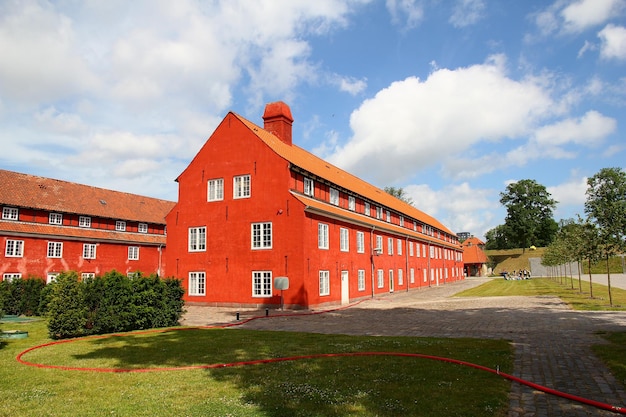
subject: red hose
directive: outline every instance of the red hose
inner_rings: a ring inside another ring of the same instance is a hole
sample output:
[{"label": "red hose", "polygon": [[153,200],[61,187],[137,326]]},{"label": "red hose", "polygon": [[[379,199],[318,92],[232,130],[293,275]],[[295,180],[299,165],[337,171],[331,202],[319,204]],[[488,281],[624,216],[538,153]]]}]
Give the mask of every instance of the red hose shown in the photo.
[{"label": "red hose", "polygon": [[[29,366],[52,369],[82,371],[121,373],[135,373],[146,372],[220,368],[253,365],[310,359],[333,357],[380,356],[413,357],[434,360],[466,366],[491,373],[512,381],[549,394],[612,412],[626,415],[626,407],[612,405],[563,392],[528,381],[521,378],[480,365],[455,359],[424,354],[396,352],[363,352],[329,353],[255,360],[205,365],[199,365],[175,367],[145,368],[134,369],[124,368],[96,368],[49,365],[24,361],[23,356],[32,351],[45,347],[79,340],[104,338],[114,336],[141,334],[167,331],[172,329],[153,329],[140,332],[135,332],[127,334],[115,334],[94,336],[77,339],[68,339],[51,342],[29,348],[18,354],[16,358],[19,363]],[[189,330],[197,329],[224,328],[238,326],[257,319],[267,318],[269,316],[256,316],[237,323],[214,326],[194,327],[182,328]],[[274,315],[270,317],[298,316],[324,313],[339,310],[352,306],[352,305],[334,309],[310,313]]]}]

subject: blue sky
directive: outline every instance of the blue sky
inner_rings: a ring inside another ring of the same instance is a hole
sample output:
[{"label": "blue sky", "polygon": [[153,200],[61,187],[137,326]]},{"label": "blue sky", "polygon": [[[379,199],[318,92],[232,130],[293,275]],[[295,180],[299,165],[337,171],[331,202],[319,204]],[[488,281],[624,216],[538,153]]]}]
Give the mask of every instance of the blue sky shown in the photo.
[{"label": "blue sky", "polygon": [[483,237],[486,231],[504,222],[505,211],[498,201],[509,182],[530,178],[545,186],[558,202],[555,220],[584,214],[586,179],[605,167],[626,167],[626,0],[401,0],[373,1],[363,0],[147,1],[0,1],[0,168],[173,200],[177,199],[176,179],[228,111],[235,111],[260,125],[265,103],[281,100],[290,105],[294,119],[294,143],[379,187],[402,187],[420,209],[438,218],[452,230]]}]

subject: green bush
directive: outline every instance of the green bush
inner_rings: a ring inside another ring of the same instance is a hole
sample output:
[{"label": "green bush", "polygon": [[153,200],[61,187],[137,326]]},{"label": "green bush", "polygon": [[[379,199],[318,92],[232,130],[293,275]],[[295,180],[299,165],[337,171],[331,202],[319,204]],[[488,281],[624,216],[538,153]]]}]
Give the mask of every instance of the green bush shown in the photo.
[{"label": "green bush", "polygon": [[[78,282],[76,274],[70,275],[74,277],[71,281],[64,275],[62,280],[50,285],[52,289],[47,306],[53,326],[49,326],[50,337],[61,338],[145,329],[150,328],[176,326],[182,314],[184,302],[182,298],[184,291],[180,281],[176,279],[160,279],[156,274],[144,278],[140,273],[130,278],[112,270],[104,275]],[[71,303],[60,294],[61,291],[71,293],[76,304]]]},{"label": "green bush", "polygon": [[41,279],[36,277],[29,277],[24,279],[14,279],[10,281],[4,281],[0,282],[0,299],[4,307],[3,306],[4,314],[33,316],[41,314],[40,308],[42,292],[45,286],[45,282]]}]

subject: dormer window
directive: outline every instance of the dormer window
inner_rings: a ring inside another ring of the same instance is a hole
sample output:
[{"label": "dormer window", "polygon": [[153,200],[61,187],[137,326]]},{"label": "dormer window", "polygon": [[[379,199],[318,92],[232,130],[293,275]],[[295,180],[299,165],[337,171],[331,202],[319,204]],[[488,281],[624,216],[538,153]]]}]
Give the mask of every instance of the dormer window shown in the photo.
[{"label": "dormer window", "polygon": [[2,219],[5,220],[19,220],[19,215],[18,217],[19,212],[17,208],[9,207],[3,207],[2,215]]},{"label": "dormer window", "polygon": [[330,189],[330,203],[337,206],[339,205],[339,192],[337,189],[331,188]]},{"label": "dormer window", "polygon": [[79,227],[91,228],[91,217],[85,216],[79,216]]},{"label": "dormer window", "polygon": [[304,177],[304,194],[308,196],[314,197],[314,182],[312,179]]},{"label": "dormer window", "polygon": [[62,225],[62,214],[58,213],[50,213],[49,216],[49,224],[58,225]]},{"label": "dormer window", "polygon": [[146,223],[139,223],[138,226],[138,232],[141,233],[148,233],[148,224]]},{"label": "dormer window", "polygon": [[124,221],[116,221],[115,230],[118,231],[126,231],[126,222]]}]

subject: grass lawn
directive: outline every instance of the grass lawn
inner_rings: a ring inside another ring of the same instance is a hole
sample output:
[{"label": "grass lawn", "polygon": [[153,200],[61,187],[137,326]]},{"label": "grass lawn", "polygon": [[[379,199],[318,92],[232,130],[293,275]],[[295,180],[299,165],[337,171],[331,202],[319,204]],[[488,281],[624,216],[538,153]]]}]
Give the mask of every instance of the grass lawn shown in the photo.
[{"label": "grass lawn", "polygon": [[[37,368],[17,363],[16,356],[27,348],[48,342],[46,324],[44,320],[22,324],[1,324],[3,330],[27,330],[30,337],[0,342],[0,416],[220,416],[505,416],[507,411],[510,382],[490,373],[458,365],[419,358],[384,356],[339,357],[311,359],[246,366],[128,373],[111,373]],[[73,367],[130,369],[192,366],[324,353],[363,352],[407,352],[449,357],[511,372],[513,356],[512,348],[506,341],[493,340],[350,336],[258,331],[239,329],[202,329],[177,328],[155,333],[135,333],[104,338],[88,338],[33,350],[22,357],[28,362]]]},{"label": "grass lawn", "polygon": [[567,276],[563,281],[546,278],[535,278],[528,280],[506,280],[497,278],[479,286],[456,294],[456,296],[486,297],[491,296],[557,296],[576,310],[613,310],[626,311],[626,290],[612,287],[613,307],[609,304],[608,286],[593,283],[593,298],[590,297],[590,283],[586,281],[581,282],[582,291],[580,291],[577,277],[574,277],[573,290],[571,280]]}]

